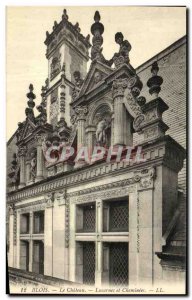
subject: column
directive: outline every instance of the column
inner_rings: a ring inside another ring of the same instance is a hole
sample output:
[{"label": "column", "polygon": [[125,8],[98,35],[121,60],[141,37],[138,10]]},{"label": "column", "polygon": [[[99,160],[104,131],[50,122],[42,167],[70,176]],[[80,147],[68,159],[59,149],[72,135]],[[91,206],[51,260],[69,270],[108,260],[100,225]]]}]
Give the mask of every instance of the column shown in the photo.
[{"label": "column", "polygon": [[26,147],[20,147],[19,150],[18,154],[20,158],[20,181],[19,188],[23,188],[25,185],[25,159],[26,151]]},{"label": "column", "polygon": [[45,213],[44,230],[44,274],[48,276],[53,276],[53,209],[54,205],[53,196],[51,193],[45,196],[47,201],[47,205],[45,209]]},{"label": "column", "polygon": [[29,228],[30,239],[29,242],[29,271],[32,272],[33,270],[33,242],[32,238],[33,230],[33,212],[30,212]]},{"label": "column", "polygon": [[69,216],[70,222],[70,229],[69,234],[70,238],[69,245],[69,254],[70,252],[69,259],[69,280],[75,282],[76,280],[76,242],[75,238],[76,222],[76,207],[75,203],[70,203],[70,218]]},{"label": "column", "polygon": [[8,262],[8,266],[10,267],[14,267],[14,205],[11,205],[9,208],[9,247]]},{"label": "column", "polygon": [[113,134],[114,138],[114,145],[125,145],[124,128],[124,121],[125,123],[124,116],[124,105],[123,101],[125,88],[127,87],[127,80],[125,79],[118,79],[114,81],[113,86],[113,91],[114,111],[114,130]]},{"label": "column", "polygon": [[95,285],[100,287],[102,284],[102,275],[103,265],[102,252],[102,248],[101,235],[103,226],[102,217],[102,204],[101,200],[97,200],[99,201],[96,201],[96,233],[97,237],[96,242],[95,248],[96,246],[96,262],[95,281]]},{"label": "column", "polygon": [[138,191],[137,204],[137,261],[137,268],[138,284],[143,286],[147,285],[150,286],[153,284],[154,276],[154,231],[154,189],[155,168],[150,168],[145,170],[145,174],[140,172],[140,180],[137,186]]},{"label": "column", "polygon": [[79,151],[82,146],[85,146],[85,123],[86,119],[87,109],[86,107],[77,107],[75,110],[75,111],[77,115],[77,126],[78,130],[77,145],[77,151]]},{"label": "column", "polygon": [[65,197],[64,199],[65,195],[62,191],[60,192],[55,193],[55,205],[53,211],[53,276],[58,278],[67,279],[69,279],[64,277],[65,265],[67,258],[65,255]]},{"label": "column", "polygon": [[30,167],[30,161],[26,161],[26,184],[28,185],[30,182],[30,169],[31,165]]},{"label": "column", "polygon": [[128,249],[129,253],[128,252],[129,262],[129,285],[132,286],[136,286],[138,281],[138,260],[137,235],[137,227],[138,213],[137,209],[138,203],[138,196],[137,191],[135,188],[135,192],[129,193],[129,245]]},{"label": "column", "polygon": [[93,136],[96,131],[96,130],[95,126],[88,126],[86,129],[87,139],[87,143],[88,151],[89,155],[91,155],[93,151],[93,146],[94,148],[93,143]]},{"label": "column", "polygon": [[43,139],[41,135],[37,135],[36,137],[37,149],[37,171],[35,180],[36,182],[42,180],[43,178],[43,170],[44,160],[42,148],[42,143]]}]

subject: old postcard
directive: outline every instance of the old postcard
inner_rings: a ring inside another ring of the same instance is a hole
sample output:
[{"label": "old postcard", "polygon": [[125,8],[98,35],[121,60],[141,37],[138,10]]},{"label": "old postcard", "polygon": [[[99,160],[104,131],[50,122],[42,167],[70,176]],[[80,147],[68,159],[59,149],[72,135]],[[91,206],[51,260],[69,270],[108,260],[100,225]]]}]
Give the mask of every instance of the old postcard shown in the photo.
[{"label": "old postcard", "polygon": [[186,245],[186,79],[186,7],[128,7],[23,7],[11,7],[6,8],[7,36],[7,202],[6,208],[7,265],[10,294],[39,294],[150,295],[186,295]]}]

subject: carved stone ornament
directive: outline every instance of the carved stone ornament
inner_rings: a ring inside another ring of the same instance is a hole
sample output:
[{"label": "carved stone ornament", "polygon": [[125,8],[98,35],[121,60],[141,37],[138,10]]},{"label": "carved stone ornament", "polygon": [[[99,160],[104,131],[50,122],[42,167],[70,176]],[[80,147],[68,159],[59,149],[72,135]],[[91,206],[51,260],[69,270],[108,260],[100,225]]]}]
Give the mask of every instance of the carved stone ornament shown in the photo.
[{"label": "carved stone ornament", "polygon": [[75,108],[75,112],[77,115],[77,119],[80,120],[85,120],[86,119],[86,115],[88,112],[88,110],[86,106],[82,106],[82,107],[79,106]]},{"label": "carved stone ornament", "polygon": [[50,193],[45,195],[45,200],[47,204],[47,207],[53,207],[54,205],[54,193]]},{"label": "carved stone ornament", "polygon": [[10,204],[9,207],[9,214],[12,215],[14,214],[15,210],[15,205],[14,204]]},{"label": "carved stone ornament", "polygon": [[50,74],[51,80],[54,78],[60,73],[61,69],[61,55],[62,54],[58,53],[53,57],[51,64],[51,70]]},{"label": "carved stone ornament", "polygon": [[27,150],[26,146],[21,146],[20,148],[19,146],[18,156],[21,157],[26,155]]},{"label": "carved stone ornament", "polygon": [[62,190],[60,191],[59,191],[55,193],[55,199],[58,201],[58,205],[65,205],[66,203],[66,190]]},{"label": "carved stone ornament", "polygon": [[114,63],[116,68],[120,67],[121,65],[125,63],[128,64],[129,62],[129,53],[131,49],[131,44],[126,40],[124,40],[123,34],[121,32],[117,32],[115,35],[115,41],[118,45],[119,43],[119,52],[114,54],[113,58],[112,59]]},{"label": "carved stone ornament", "polygon": [[154,180],[156,177],[156,171],[155,167],[151,167],[147,169],[143,169],[140,171],[136,171],[135,173],[135,177],[136,175],[138,179],[141,178],[138,181],[138,190],[148,189],[152,189],[153,187]]},{"label": "carved stone ornament", "polygon": [[127,87],[128,87],[128,83],[127,78],[123,78],[125,79],[118,79],[114,80],[113,85],[113,99],[115,99],[117,97],[122,97],[124,96],[124,92]]}]

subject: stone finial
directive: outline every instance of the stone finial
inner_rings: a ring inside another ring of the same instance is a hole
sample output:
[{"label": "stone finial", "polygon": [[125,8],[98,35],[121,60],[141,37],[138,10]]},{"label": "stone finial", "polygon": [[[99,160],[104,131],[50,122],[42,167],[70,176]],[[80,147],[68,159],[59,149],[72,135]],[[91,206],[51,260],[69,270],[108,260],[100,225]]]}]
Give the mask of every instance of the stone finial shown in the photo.
[{"label": "stone finial", "polygon": [[47,30],[46,33],[46,38],[49,38],[50,34]]},{"label": "stone finial", "polygon": [[90,40],[90,34],[88,34],[85,38],[85,39],[88,43]]},{"label": "stone finial", "polygon": [[96,11],[94,17],[94,21],[96,22],[92,24],[91,29],[91,33],[93,34],[92,43],[93,43],[91,51],[91,59],[93,60],[95,59],[100,60],[104,59],[102,53],[102,49],[101,47],[103,43],[103,39],[102,35],[104,31],[104,27],[102,23],[100,23],[100,15],[98,11]]},{"label": "stone finial", "polygon": [[65,8],[63,11],[62,20],[68,20],[67,10]]},{"label": "stone finial", "polygon": [[33,92],[34,89],[32,84],[30,84],[29,87],[29,93],[26,94],[28,95],[26,95],[28,99],[29,99],[27,103],[28,105],[29,106],[25,109],[25,113],[28,119],[29,117],[33,122],[34,120],[34,114],[33,109],[35,105],[35,102],[33,101],[36,97],[34,93]]},{"label": "stone finial", "polygon": [[75,29],[79,32],[81,32],[81,30],[79,26],[79,25],[78,21],[74,26]]},{"label": "stone finial", "polygon": [[55,31],[55,27],[56,28],[58,24],[57,21],[54,21],[53,31],[54,29]]},{"label": "stone finial", "polygon": [[150,94],[155,96],[155,98],[157,98],[159,93],[161,90],[161,86],[163,82],[163,78],[162,77],[157,75],[159,70],[158,64],[156,60],[152,65],[151,71],[152,75],[152,77],[147,81],[147,85],[149,88],[149,92]]}]

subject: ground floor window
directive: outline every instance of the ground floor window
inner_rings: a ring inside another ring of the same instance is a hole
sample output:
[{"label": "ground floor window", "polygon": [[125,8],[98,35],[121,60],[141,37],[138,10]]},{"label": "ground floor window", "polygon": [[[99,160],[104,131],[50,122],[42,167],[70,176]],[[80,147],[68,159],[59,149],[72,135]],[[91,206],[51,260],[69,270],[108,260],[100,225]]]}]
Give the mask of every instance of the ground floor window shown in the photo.
[{"label": "ground floor window", "polygon": [[24,270],[28,271],[29,269],[29,242],[27,241],[21,241],[20,244],[20,267],[23,271]]},{"label": "ground floor window", "polygon": [[109,243],[109,281],[111,285],[116,286],[126,286],[128,283],[128,243]]}]

